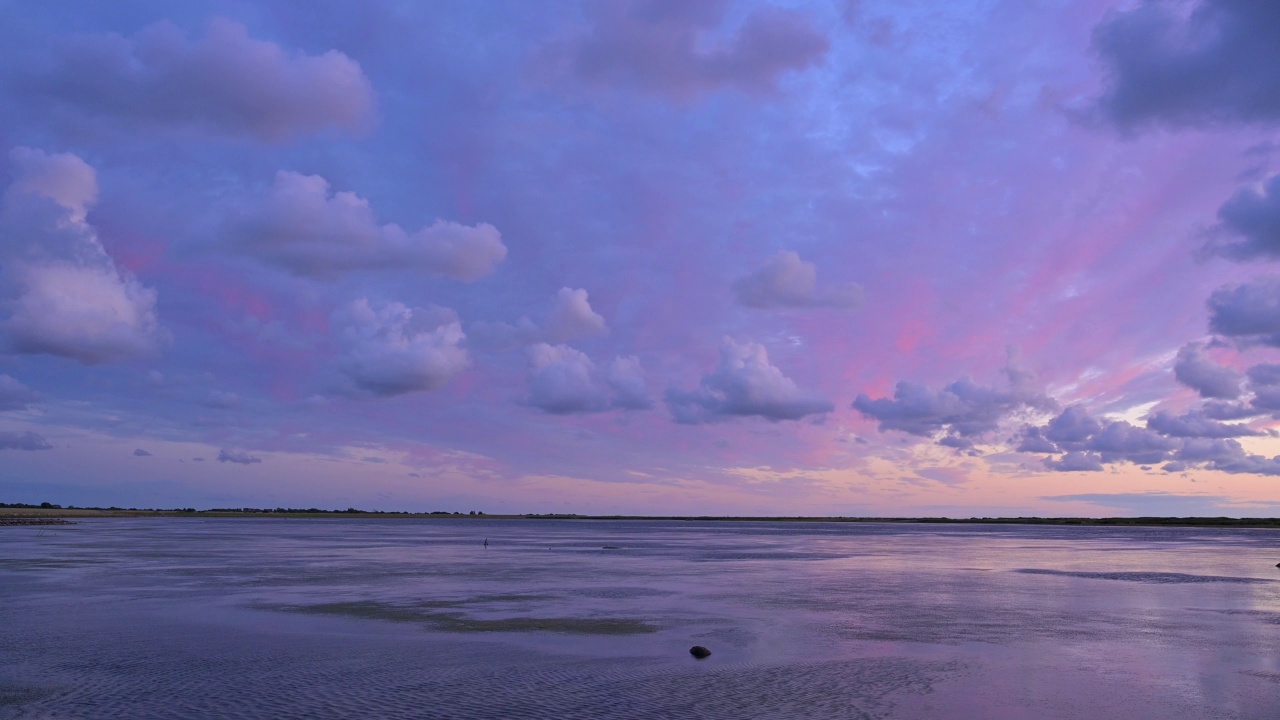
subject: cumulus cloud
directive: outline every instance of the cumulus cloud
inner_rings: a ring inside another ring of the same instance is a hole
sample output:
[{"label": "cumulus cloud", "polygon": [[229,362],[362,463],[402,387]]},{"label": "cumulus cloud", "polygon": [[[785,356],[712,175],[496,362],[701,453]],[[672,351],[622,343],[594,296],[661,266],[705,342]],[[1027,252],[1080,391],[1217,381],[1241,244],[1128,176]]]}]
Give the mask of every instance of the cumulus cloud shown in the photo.
[{"label": "cumulus cloud", "polygon": [[551,342],[563,342],[596,336],[607,335],[609,330],[605,319],[593,310],[589,303],[587,290],[563,287],[557,293],[554,305],[545,325],[545,335]]},{"label": "cumulus cloud", "polygon": [[1195,467],[1231,473],[1280,474],[1280,459],[1248,454],[1234,437],[1265,435],[1246,426],[1217,422],[1199,411],[1192,411],[1178,417],[1163,411],[1150,415],[1145,428],[1135,426],[1125,421],[1097,420],[1078,406],[1071,406],[1043,428],[1029,429],[1029,434],[1039,430],[1047,438],[1052,438],[1062,456],[1044,458],[1046,468],[1057,471],[1101,470],[1107,464],[1126,462],[1147,466],[1163,463],[1167,472],[1180,472]]},{"label": "cumulus cloud", "polygon": [[817,269],[813,263],[804,261],[794,251],[781,251],[770,259],[760,268],[735,283],[734,289],[738,302],[748,307],[764,309],[779,308],[829,307],[851,309],[858,307],[862,299],[862,290],[858,285],[851,283],[837,287],[819,288],[817,284]]},{"label": "cumulus cloud", "polygon": [[590,83],[614,87],[622,86],[679,99],[728,88],[754,92],[771,91],[784,74],[817,66],[826,56],[830,42],[802,12],[779,8],[758,9],[747,15],[735,32],[726,36],[719,30],[727,12],[725,0],[634,0],[619,2],[611,0],[592,5],[592,29],[588,34],[559,49],[571,71]]},{"label": "cumulus cloud", "polygon": [[1207,302],[1210,315],[1210,330],[1246,345],[1264,345],[1280,347],[1280,276],[1267,276],[1252,282],[1225,286],[1213,292]]},{"label": "cumulus cloud", "polygon": [[1061,472],[1074,472],[1101,471],[1103,467],[1101,458],[1098,454],[1078,451],[1073,451],[1065,454],[1060,458],[1047,458],[1043,461],[1045,466],[1050,469]]},{"label": "cumulus cloud", "polygon": [[880,431],[897,430],[923,437],[931,437],[945,432],[943,439],[953,436],[972,439],[997,429],[1001,421],[1020,411],[1054,409],[1055,403],[1036,389],[1034,376],[1017,366],[1016,359],[1012,354],[1005,372],[1009,380],[1009,390],[979,385],[966,376],[938,390],[910,381],[898,381],[893,398],[872,399],[863,392],[858,395],[852,406],[864,416],[877,421]]},{"label": "cumulus cloud", "polygon": [[507,250],[496,227],[485,223],[469,226],[440,219],[411,233],[392,223],[380,224],[367,200],[347,191],[332,192],[328,182],[320,176],[279,171],[273,186],[261,203],[232,222],[228,230],[240,250],[298,275],[331,280],[351,270],[410,269],[463,281],[473,281],[492,271],[506,256]]},{"label": "cumulus cloud", "polygon": [[153,454],[141,448],[138,448],[133,451],[133,456],[138,457],[149,457]]},{"label": "cumulus cloud", "polygon": [[1264,435],[1260,432],[1242,424],[1220,422],[1208,416],[1201,411],[1191,411],[1180,416],[1176,416],[1166,411],[1157,411],[1147,418],[1147,428],[1172,437],[1223,438]]},{"label": "cumulus cloud", "polygon": [[22,410],[40,399],[41,395],[10,376],[0,373],[0,411]]},{"label": "cumulus cloud", "polygon": [[[262,462],[261,458],[253,456],[242,450],[235,450],[227,448],[221,448],[217,457],[218,462],[224,463],[231,462],[229,463],[248,465]],[[203,458],[196,458],[197,462]]]},{"label": "cumulus cloud", "polygon": [[1174,126],[1199,126],[1229,122],[1280,122],[1280,6],[1272,2],[1241,0],[1202,0],[1187,14],[1185,3],[1147,1],[1131,10],[1111,13],[1095,30],[1094,45],[1110,68],[1111,86],[1100,101],[1100,109],[1112,121],[1125,129],[1152,123]]},{"label": "cumulus cloud", "polygon": [[639,359],[633,356],[616,358],[610,366],[606,380],[614,395],[612,403],[614,407],[622,409],[640,410],[652,408],[653,401],[649,393]]},{"label": "cumulus cloud", "polygon": [[11,154],[17,178],[5,194],[3,211],[0,215],[0,260],[5,266],[3,281],[4,334],[10,347],[17,352],[53,354],[93,364],[156,353],[165,335],[157,320],[155,291],[141,285],[132,275],[119,269],[105,251],[93,227],[85,221],[86,210],[96,200],[96,178],[93,169],[72,154],[48,154],[28,148],[16,148]]},{"label": "cumulus cloud", "polygon": [[557,344],[606,335],[610,332],[606,320],[591,307],[587,290],[562,287],[554,296],[552,306],[541,324],[526,316],[522,317],[515,323],[482,321],[473,323],[468,327],[469,341],[473,346],[490,350],[507,350],[538,343]]},{"label": "cumulus cloud", "polygon": [[1182,384],[1197,391],[1202,397],[1229,400],[1238,398],[1242,393],[1241,385],[1243,378],[1239,372],[1229,367],[1219,365],[1206,355],[1202,343],[1194,342],[1188,344],[1179,350],[1174,367],[1175,378]]},{"label": "cumulus cloud", "polygon": [[55,45],[46,63],[31,63],[32,70],[22,74],[22,86],[30,96],[46,99],[98,117],[112,117],[158,125],[194,127],[225,134],[246,135],[277,141],[328,129],[359,131],[371,125],[376,111],[372,86],[357,62],[334,49],[319,55],[287,52],[275,43],[252,39],[243,24],[222,18],[211,21],[203,38],[193,41],[174,24],[162,20],[127,38],[114,34],[73,36]]},{"label": "cumulus cloud", "polygon": [[538,343],[528,348],[527,353],[529,364],[529,390],[528,403],[549,413],[562,414],[602,411],[606,406],[604,394],[595,377],[596,371],[594,364],[586,354],[569,346]]},{"label": "cumulus cloud", "polygon": [[391,396],[410,392],[435,390],[466,369],[471,362],[467,353],[461,345],[465,336],[453,310],[436,307],[412,309],[399,302],[392,302],[375,309],[366,298],[361,298],[333,313],[332,324],[344,349],[337,366],[360,390],[380,396]]},{"label": "cumulus cloud", "polygon": [[652,407],[639,359],[635,357],[616,358],[603,378],[594,362],[584,353],[568,346],[538,343],[526,349],[529,365],[529,393],[526,403],[552,414],[569,414],[599,412],[612,409],[641,410]]},{"label": "cumulus cloud", "polygon": [[715,422],[738,416],[758,416],[772,421],[791,420],[829,412],[835,408],[829,401],[800,390],[794,381],[784,375],[781,370],[770,363],[766,349],[761,345],[749,342],[740,344],[725,336],[722,344],[719,364],[713,372],[703,377],[700,386],[690,392],[672,388],[666,392],[666,403],[677,422],[688,424]]},{"label": "cumulus cloud", "polygon": [[1242,188],[1219,209],[1220,229],[1232,237],[1234,241],[1217,245],[1214,249],[1220,254],[1233,259],[1280,259],[1280,173],[1254,186]]},{"label": "cumulus cloud", "polygon": [[0,450],[12,449],[32,451],[52,449],[52,445],[41,436],[33,432],[18,432],[0,431]]}]

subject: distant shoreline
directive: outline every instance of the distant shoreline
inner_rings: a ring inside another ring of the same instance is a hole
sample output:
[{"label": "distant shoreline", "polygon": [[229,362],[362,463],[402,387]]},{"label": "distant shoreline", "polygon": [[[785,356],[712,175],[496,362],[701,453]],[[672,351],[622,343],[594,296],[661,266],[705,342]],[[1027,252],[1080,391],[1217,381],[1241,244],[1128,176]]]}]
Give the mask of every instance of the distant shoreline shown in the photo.
[{"label": "distant shoreline", "polygon": [[1094,518],[1072,517],[986,517],[957,518],[935,517],[751,516],[647,516],[559,514],[500,514],[439,512],[423,513],[367,511],[358,510],[328,511],[314,509],[292,510],[245,509],[187,510],[18,506],[0,506],[0,525],[19,524],[2,521],[8,519],[67,518],[116,518],[171,517],[182,518],[373,519],[561,520],[732,522],[864,523],[917,524],[1094,526],[1263,528],[1280,529],[1280,518],[1176,517],[1116,517]]}]

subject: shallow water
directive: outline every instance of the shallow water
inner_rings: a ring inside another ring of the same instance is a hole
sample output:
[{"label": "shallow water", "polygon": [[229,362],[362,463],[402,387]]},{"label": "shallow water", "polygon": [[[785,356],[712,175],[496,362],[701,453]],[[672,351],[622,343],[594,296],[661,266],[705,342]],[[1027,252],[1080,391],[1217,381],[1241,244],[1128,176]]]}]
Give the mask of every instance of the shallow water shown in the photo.
[{"label": "shallow water", "polygon": [[[1280,532],[1263,530],[846,524],[352,519],[180,519],[89,519],[74,526],[0,528],[0,718],[704,718],[1188,718],[1278,718],[1280,712]],[[694,643],[713,649],[701,662],[687,653]]]}]

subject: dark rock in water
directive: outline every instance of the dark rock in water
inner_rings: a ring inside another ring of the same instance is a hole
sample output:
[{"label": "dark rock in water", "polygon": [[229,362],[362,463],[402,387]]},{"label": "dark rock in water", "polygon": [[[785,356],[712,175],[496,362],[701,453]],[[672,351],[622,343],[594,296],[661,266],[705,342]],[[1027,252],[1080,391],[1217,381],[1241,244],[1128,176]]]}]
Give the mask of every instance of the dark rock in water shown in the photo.
[{"label": "dark rock in water", "polygon": [[693,646],[689,651],[691,655],[698,659],[703,659],[711,655],[711,651],[706,647],[698,645],[699,646]]},{"label": "dark rock in water", "polygon": [[606,545],[605,545],[601,548],[608,550],[621,549],[620,546]]}]

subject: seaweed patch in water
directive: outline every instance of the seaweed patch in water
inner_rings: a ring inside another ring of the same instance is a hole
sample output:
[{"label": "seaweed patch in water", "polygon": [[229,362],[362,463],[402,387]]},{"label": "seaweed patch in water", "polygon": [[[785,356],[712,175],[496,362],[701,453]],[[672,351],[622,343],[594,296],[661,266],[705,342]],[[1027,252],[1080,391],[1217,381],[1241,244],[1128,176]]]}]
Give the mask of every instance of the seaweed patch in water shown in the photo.
[{"label": "seaweed patch in water", "polygon": [[1162,584],[1224,583],[1253,584],[1270,583],[1275,581],[1266,579],[1230,576],[1197,575],[1180,573],[1158,572],[1093,572],[1065,571],[1046,569],[1019,569],[1014,572],[1026,574],[1048,575],[1145,583]]}]

